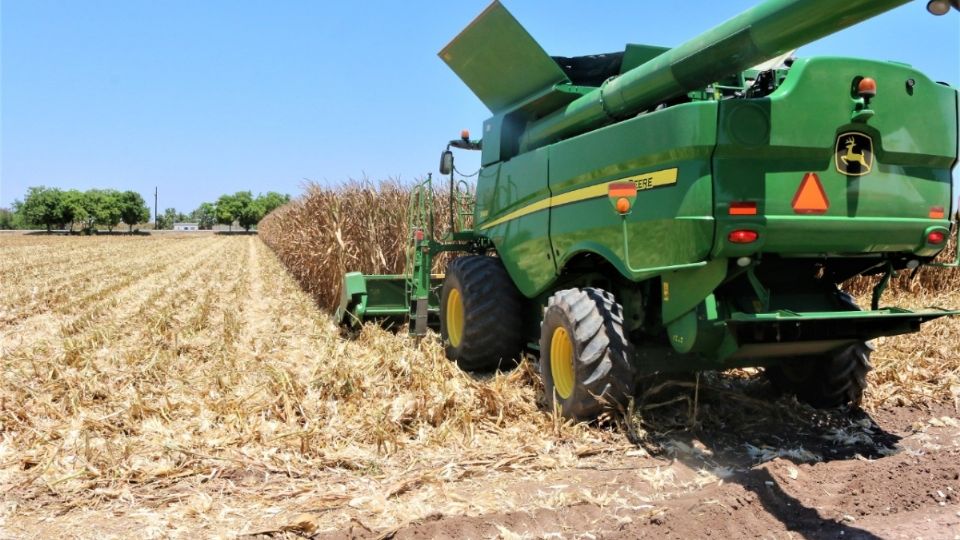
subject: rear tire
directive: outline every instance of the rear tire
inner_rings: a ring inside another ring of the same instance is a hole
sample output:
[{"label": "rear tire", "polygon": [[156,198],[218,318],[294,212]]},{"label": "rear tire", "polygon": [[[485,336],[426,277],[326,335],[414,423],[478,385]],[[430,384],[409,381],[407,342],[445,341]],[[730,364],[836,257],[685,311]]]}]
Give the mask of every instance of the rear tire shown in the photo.
[{"label": "rear tire", "polygon": [[[835,408],[847,405],[859,406],[867,386],[866,376],[872,368],[870,357],[875,349],[871,342],[858,342],[853,345],[820,355],[792,360],[765,368],[765,375],[780,392],[795,395],[799,400],[821,409]],[[860,311],[851,294],[841,291],[836,291],[836,300],[843,309],[850,311]]]},{"label": "rear tire", "polygon": [[871,369],[870,356],[874,349],[870,342],[861,342],[825,355],[807,358],[790,360],[789,363],[766,368],[765,374],[780,392],[796,395],[799,400],[818,408],[835,408],[849,404],[859,406],[867,385],[866,376]]},{"label": "rear tire", "polygon": [[448,265],[442,291],[440,308],[441,334],[445,347],[446,356],[457,363],[460,368],[469,371],[489,371],[514,363],[523,350],[522,319],[521,314],[522,304],[520,295],[499,259],[491,256],[459,256]]},{"label": "rear tire", "polygon": [[577,420],[590,420],[606,410],[625,407],[635,391],[635,371],[629,360],[629,343],[623,330],[623,310],[610,293],[596,288],[561,290],[550,297],[541,328],[540,351],[540,370],[545,389],[546,405],[552,409],[556,406],[564,417]]}]

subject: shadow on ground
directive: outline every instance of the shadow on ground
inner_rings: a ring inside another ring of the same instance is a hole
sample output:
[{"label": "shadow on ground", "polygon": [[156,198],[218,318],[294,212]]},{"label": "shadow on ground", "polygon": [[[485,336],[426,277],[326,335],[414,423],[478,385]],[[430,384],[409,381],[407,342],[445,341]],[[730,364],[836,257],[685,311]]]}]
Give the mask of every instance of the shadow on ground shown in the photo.
[{"label": "shadow on ground", "polygon": [[760,374],[738,371],[733,373],[710,373],[701,375],[700,379],[649,381],[626,425],[632,441],[657,457],[676,459],[694,470],[708,469],[729,471],[726,482],[739,484],[754,495],[767,513],[782,523],[786,529],[808,538],[878,538],[870,532],[824,516],[788,493],[768,469],[755,466],[780,457],[798,463],[809,463],[881,458],[893,454],[901,438],[880,428],[870,415],[858,408],[817,410],[798,402],[790,396],[779,397]]}]

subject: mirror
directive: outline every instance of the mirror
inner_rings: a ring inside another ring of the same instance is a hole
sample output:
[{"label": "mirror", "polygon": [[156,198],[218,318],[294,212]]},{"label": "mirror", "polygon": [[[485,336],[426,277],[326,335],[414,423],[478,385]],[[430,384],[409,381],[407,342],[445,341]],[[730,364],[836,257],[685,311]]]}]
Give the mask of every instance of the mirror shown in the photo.
[{"label": "mirror", "polygon": [[442,175],[448,175],[452,173],[454,165],[453,152],[448,149],[443,152],[441,156],[440,165],[439,170]]}]

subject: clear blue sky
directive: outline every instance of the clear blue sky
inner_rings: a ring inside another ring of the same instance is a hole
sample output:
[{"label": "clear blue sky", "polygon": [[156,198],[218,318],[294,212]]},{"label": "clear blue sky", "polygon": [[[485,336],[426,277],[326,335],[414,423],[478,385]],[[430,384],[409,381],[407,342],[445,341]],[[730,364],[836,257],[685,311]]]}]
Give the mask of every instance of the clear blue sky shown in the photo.
[{"label": "clear blue sky", "polygon": [[[477,134],[487,111],[435,54],[489,3],[485,0],[386,2],[171,0],[0,0],[2,118],[0,122],[0,207],[22,197],[27,186],[42,184],[67,188],[106,187],[137,190],[152,201],[153,186],[160,185],[160,206],[186,211],[225,192],[274,190],[297,195],[304,177],[325,183],[360,177],[413,179],[435,169],[441,147],[465,127]],[[506,5],[549,53],[568,56],[621,50],[626,41],[674,46],[757,3],[753,0],[604,3],[602,9],[581,1],[504,0]],[[896,60],[911,63],[935,79],[960,85],[960,12],[934,18],[926,12],[923,1],[917,1],[799,50],[799,56],[837,55]],[[459,169],[475,169],[476,158],[460,153]]]}]

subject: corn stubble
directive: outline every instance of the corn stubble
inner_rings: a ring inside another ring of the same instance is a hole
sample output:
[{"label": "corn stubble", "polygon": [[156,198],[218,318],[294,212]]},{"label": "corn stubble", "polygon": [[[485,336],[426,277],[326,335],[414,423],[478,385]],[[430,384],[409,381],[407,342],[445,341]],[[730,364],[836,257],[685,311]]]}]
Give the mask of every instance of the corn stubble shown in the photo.
[{"label": "corn stubble", "polygon": [[[74,239],[44,238],[10,241],[0,236],[2,295],[20,300],[0,313],[0,353],[4,391],[0,404],[0,485],[5,494],[0,517],[82,508],[138,507],[165,517],[211,518],[227,504],[258,509],[250,515],[268,523],[274,516],[262,508],[283,502],[343,507],[323,519],[322,527],[341,526],[358,514],[377,526],[390,526],[428,509],[421,489],[411,507],[398,499],[413,488],[525,467],[537,471],[575,462],[578,452],[614,452],[623,441],[613,432],[566,425],[537,408],[537,380],[528,364],[507,374],[473,378],[450,365],[436,339],[415,341],[369,326],[355,340],[346,340],[256,237],[207,237],[202,238]],[[91,278],[74,280],[70,295],[56,296],[70,261],[39,276],[29,272],[50,242],[62,251],[85,248],[94,257],[119,250],[125,264],[82,266]]]}]

